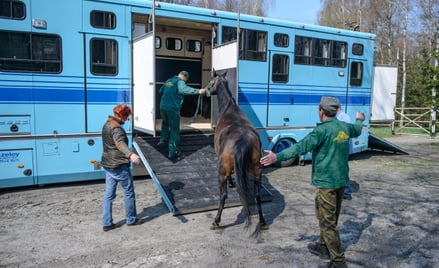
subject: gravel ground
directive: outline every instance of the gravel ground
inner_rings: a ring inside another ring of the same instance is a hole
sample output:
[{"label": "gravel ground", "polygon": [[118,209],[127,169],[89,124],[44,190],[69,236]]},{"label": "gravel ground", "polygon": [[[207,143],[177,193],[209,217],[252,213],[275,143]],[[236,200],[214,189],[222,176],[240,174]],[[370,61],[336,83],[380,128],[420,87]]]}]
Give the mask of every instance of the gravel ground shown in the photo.
[{"label": "gravel ground", "polygon": [[[255,224],[248,230],[244,229],[241,207],[228,208],[223,212],[222,223],[225,228],[217,231],[209,230],[216,211],[203,212],[175,217],[170,214],[151,180],[146,176],[135,179],[138,214],[147,222],[138,226],[124,226],[123,195],[119,187],[113,210],[114,218],[121,227],[104,233],[101,226],[101,205],[105,181],[98,181],[0,190],[0,267],[316,267],[324,262],[307,251],[307,244],[318,238],[318,226],[314,211],[314,189],[310,184],[311,163],[305,165],[280,168],[270,167],[264,169],[264,183],[273,192],[273,201],[262,205],[269,228],[256,238],[249,237]],[[374,151],[364,152],[350,157],[351,181],[354,191],[352,200],[344,201],[339,226],[349,267],[439,267],[439,169],[438,162],[439,140],[418,136],[396,136],[386,139],[411,153],[406,155]]]}]

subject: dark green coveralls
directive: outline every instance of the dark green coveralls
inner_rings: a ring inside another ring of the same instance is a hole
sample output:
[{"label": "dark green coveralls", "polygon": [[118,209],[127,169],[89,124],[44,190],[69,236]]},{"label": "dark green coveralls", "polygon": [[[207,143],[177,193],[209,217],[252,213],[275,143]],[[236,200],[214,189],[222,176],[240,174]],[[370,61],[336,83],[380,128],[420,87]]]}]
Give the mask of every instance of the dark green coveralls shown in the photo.
[{"label": "dark green coveralls", "polygon": [[331,117],[326,120],[318,124],[315,129],[295,145],[276,154],[277,160],[284,161],[308,152],[312,152],[312,180],[311,184],[317,188],[315,198],[316,216],[319,222],[320,232],[320,243],[325,244],[329,250],[331,260],[336,261],[342,261],[345,259],[337,226],[340,212],[344,189],[348,181],[349,175],[349,168],[348,164],[349,156],[349,138],[353,138],[359,136],[362,130],[362,121],[357,119],[355,124],[350,124],[340,121],[334,117]]},{"label": "dark green coveralls", "polygon": [[166,81],[159,91],[161,97],[160,106],[160,112],[162,119],[162,123],[160,141],[164,142],[169,141],[169,153],[168,157],[174,157],[178,152],[178,148],[180,140],[180,110],[184,99],[184,95],[195,95],[199,94],[199,89],[197,89],[187,86],[187,84],[177,76],[174,76]]}]

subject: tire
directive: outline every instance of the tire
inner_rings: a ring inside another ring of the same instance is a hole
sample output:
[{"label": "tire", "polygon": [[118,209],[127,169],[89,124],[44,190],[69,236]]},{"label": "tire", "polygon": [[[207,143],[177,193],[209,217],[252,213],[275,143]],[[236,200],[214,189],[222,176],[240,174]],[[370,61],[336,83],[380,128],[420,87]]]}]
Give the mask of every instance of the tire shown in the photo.
[{"label": "tire", "polygon": [[[291,147],[292,145],[296,143],[296,141],[290,138],[282,138],[275,144],[272,150],[274,153],[278,153],[284,149]],[[275,166],[280,167],[285,167],[290,166],[299,158],[295,157],[297,158],[292,158],[285,161],[279,161],[275,163]]]}]

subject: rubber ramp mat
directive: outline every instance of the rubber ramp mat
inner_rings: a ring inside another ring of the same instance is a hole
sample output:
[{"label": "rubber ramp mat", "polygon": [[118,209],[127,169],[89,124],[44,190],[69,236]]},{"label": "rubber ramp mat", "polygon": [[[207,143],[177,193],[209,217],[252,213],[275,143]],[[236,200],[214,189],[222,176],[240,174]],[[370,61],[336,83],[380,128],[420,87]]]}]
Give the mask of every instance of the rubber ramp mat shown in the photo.
[{"label": "rubber ramp mat", "polygon": [[[173,215],[180,215],[218,209],[219,200],[219,188],[217,180],[218,176],[216,157],[213,145],[213,134],[196,134],[192,135],[181,135],[180,150],[184,158],[174,161],[167,159],[168,150],[167,146],[159,147],[157,145],[159,138],[150,136],[136,136],[134,139],[134,146],[141,157],[143,162],[160,193],[163,200]],[[226,201],[226,207],[239,206],[240,204],[239,197],[235,188],[228,188],[228,197]],[[262,201],[267,202],[272,201],[272,194],[262,185],[261,193]]]},{"label": "rubber ramp mat", "polygon": [[369,134],[368,139],[368,145],[371,150],[378,150],[391,152],[404,154],[408,155],[409,153],[403,149],[392,143],[383,139],[372,134]]}]

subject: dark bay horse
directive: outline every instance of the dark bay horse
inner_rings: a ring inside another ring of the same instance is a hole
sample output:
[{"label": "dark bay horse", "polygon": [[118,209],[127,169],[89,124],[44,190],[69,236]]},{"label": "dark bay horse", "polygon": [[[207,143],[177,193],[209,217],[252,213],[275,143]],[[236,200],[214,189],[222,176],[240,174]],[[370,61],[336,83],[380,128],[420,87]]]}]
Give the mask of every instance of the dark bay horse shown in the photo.
[{"label": "dark bay horse", "polygon": [[[268,229],[262,212],[260,192],[261,186],[261,175],[262,171],[260,166],[261,146],[259,135],[244,113],[239,108],[229,89],[226,74],[218,75],[214,70],[214,75],[208,85],[208,89],[211,95],[217,95],[219,111],[219,116],[215,131],[214,140],[215,152],[218,158],[220,197],[219,208],[211,229],[217,229],[221,220],[221,216],[227,196],[227,184],[231,185],[231,177],[234,172],[236,175],[237,189],[246,217],[246,228],[251,224],[251,218],[250,205],[256,201],[259,217],[259,224],[254,234],[256,234],[261,228]],[[253,188],[249,183],[254,183]]]}]

